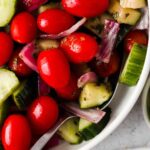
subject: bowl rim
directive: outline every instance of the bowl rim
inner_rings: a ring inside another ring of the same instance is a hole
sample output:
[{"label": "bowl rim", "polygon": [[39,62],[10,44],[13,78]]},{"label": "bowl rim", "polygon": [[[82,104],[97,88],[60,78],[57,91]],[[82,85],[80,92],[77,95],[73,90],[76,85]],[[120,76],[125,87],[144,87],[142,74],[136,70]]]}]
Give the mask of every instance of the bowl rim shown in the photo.
[{"label": "bowl rim", "polygon": [[[77,150],[90,150],[100,143],[103,140],[107,138],[105,137],[107,137],[120,125],[127,116],[137,101],[143,89],[145,84],[150,71],[150,41],[149,39],[148,45],[148,49],[145,61],[145,64],[140,77],[138,84],[136,86],[134,93],[136,93],[137,94],[132,94],[131,98],[132,100],[130,104],[129,102],[127,106],[125,106],[129,109],[123,109],[121,113],[120,111],[120,114],[115,118],[111,124],[111,126],[107,127],[107,132],[106,130],[102,132],[86,144],[84,145],[80,148]],[[150,18],[150,8],[148,9],[149,11],[149,20]],[[148,0],[148,5],[150,5],[150,3]],[[150,29],[148,35],[150,36]],[[150,23],[149,25],[149,30],[150,28]]]},{"label": "bowl rim", "polygon": [[146,87],[145,85],[143,92],[142,93],[142,108],[143,114],[145,121],[149,128],[150,128],[150,119],[148,115],[147,102],[148,98],[147,98],[150,87],[150,77],[149,77],[146,83]]}]

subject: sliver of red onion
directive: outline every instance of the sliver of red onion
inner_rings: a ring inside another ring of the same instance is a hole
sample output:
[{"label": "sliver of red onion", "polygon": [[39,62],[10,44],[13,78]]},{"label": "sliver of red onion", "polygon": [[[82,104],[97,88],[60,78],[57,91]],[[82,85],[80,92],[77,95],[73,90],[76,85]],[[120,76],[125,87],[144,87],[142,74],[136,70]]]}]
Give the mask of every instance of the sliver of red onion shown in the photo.
[{"label": "sliver of red onion", "polygon": [[62,38],[69,35],[77,30],[85,23],[87,19],[85,18],[83,18],[80,20],[70,28],[58,34],[42,34],[41,33],[40,38],[53,39],[57,39]]}]

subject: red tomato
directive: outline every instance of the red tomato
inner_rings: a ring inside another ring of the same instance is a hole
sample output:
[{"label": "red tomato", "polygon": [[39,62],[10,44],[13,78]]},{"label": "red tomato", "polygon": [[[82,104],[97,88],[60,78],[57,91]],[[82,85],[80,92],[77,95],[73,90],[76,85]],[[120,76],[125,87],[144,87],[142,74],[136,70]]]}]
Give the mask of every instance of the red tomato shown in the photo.
[{"label": "red tomato", "polygon": [[9,62],[9,64],[8,64],[10,69],[15,72],[18,76],[22,76],[22,77],[30,75],[33,71],[27,66],[19,56],[20,50],[19,49],[15,51],[14,52]]},{"label": "red tomato", "polygon": [[42,79],[50,86],[54,88],[61,88],[65,86],[69,83],[70,77],[70,69],[69,64],[65,56],[61,51],[60,49],[51,49],[49,50],[43,51],[39,54],[37,63],[38,67],[39,73]]},{"label": "red tomato", "polygon": [[7,33],[1,32],[0,33],[0,66],[4,65],[9,59],[13,51],[13,46],[14,48],[13,42],[11,38]]},{"label": "red tomato", "polygon": [[38,27],[41,31],[51,34],[57,34],[71,27],[75,22],[75,20],[71,15],[64,11],[59,9],[49,9],[45,11],[38,16],[38,20],[37,21]]},{"label": "red tomato", "polygon": [[44,96],[42,96],[40,97],[34,101],[28,109],[28,117],[31,124],[33,130],[35,134],[41,134],[45,133],[49,129],[55,124],[58,118],[59,111],[58,106],[54,99],[50,98],[52,97]]},{"label": "red tomato", "polygon": [[30,13],[26,12],[22,12],[17,15],[16,15],[12,21],[10,28],[11,35],[14,40],[18,42],[23,44],[28,43],[34,40],[36,36],[36,29],[37,31],[36,25],[36,21],[32,15]]},{"label": "red tomato", "polygon": [[64,51],[70,60],[70,61],[74,63],[78,63],[89,62],[96,54],[99,48],[99,47],[95,39],[89,35],[88,35],[84,33],[74,33],[70,35],[69,36],[64,38],[61,42],[61,47]]},{"label": "red tomato", "polygon": [[27,120],[24,116],[16,114],[17,115],[12,115],[8,117],[4,123],[2,130],[2,143],[4,147],[5,150],[29,150],[30,146],[31,138],[31,132],[28,121]]},{"label": "red tomato", "polygon": [[124,48],[125,52],[129,53],[130,52],[132,47],[134,43],[139,43],[140,44],[147,45],[148,43],[148,38],[145,32],[146,31],[138,30],[134,30],[130,32],[126,35],[126,36],[124,40]]},{"label": "red tomato", "polygon": [[119,68],[120,64],[120,58],[118,54],[119,53],[114,52],[116,53],[113,53],[110,59],[110,62],[108,63],[97,63],[96,66],[96,70],[97,74],[101,77],[107,77],[117,72]]},{"label": "red tomato", "polygon": [[62,5],[65,10],[72,14],[76,16],[83,17],[93,17],[99,15],[100,15],[105,12],[108,8],[109,4],[109,0],[72,0],[74,1],[70,0],[62,0]]},{"label": "red tomato", "polygon": [[78,97],[78,91],[77,82],[77,78],[73,75],[72,75],[69,83],[65,87],[57,89],[55,89],[59,97],[60,97],[66,100],[76,100]]}]

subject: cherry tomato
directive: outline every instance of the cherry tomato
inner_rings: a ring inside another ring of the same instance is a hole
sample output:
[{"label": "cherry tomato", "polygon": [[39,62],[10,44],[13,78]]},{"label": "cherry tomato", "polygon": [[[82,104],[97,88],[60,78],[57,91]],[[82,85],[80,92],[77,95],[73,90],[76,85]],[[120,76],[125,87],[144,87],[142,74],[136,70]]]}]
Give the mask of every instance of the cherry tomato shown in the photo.
[{"label": "cherry tomato", "polygon": [[8,64],[10,69],[15,72],[18,76],[22,76],[22,77],[30,75],[33,71],[27,66],[19,56],[20,50],[18,49],[15,51],[14,52],[9,62],[9,64]]},{"label": "cherry tomato", "polygon": [[138,30],[134,30],[130,32],[126,35],[126,36],[124,40],[124,48],[125,52],[130,53],[132,47],[135,42],[140,44],[147,45],[148,43],[148,38],[145,32],[146,31]]},{"label": "cherry tomato", "polygon": [[50,86],[54,88],[61,88],[65,86],[69,83],[70,77],[70,67],[68,62],[65,56],[61,51],[61,49],[51,49],[49,50],[43,51],[39,54],[37,62],[39,73],[42,79]]},{"label": "cherry tomato", "polygon": [[51,34],[57,34],[63,31],[64,31],[72,26],[75,22],[75,20],[71,15],[64,11],[59,9],[49,9],[45,11],[38,16],[38,20],[37,21],[38,27],[41,31]]},{"label": "cherry tomato", "polygon": [[108,63],[96,63],[96,73],[101,77],[107,77],[117,72],[119,68],[120,64],[120,58],[118,53],[116,52],[114,53],[113,53],[110,59],[110,62]]},{"label": "cherry tomato", "polygon": [[95,39],[89,35],[88,35],[84,33],[74,33],[70,35],[69,36],[64,38],[61,42],[61,47],[64,51],[70,60],[70,61],[74,63],[78,63],[89,62],[96,54],[99,48],[99,47]]},{"label": "cherry tomato", "polygon": [[12,37],[15,41],[23,44],[28,43],[34,40],[36,36],[36,29],[37,31],[36,25],[36,21],[32,15],[30,13],[26,12],[22,12],[17,15],[16,15],[12,21],[10,28],[11,35]]},{"label": "cherry tomato", "polygon": [[4,147],[5,150],[29,150],[31,139],[31,130],[29,124],[27,120],[24,116],[16,114],[14,115],[10,115],[6,120],[2,128],[2,143]]},{"label": "cherry tomato", "polygon": [[56,122],[58,118],[59,111],[58,106],[54,99],[50,98],[52,97],[44,96],[42,96],[40,97],[34,101],[28,109],[28,117],[31,124],[33,130],[35,134],[42,134],[44,133],[53,126]]},{"label": "cherry tomato", "polygon": [[62,5],[65,10],[74,15],[80,17],[93,17],[99,15],[100,15],[105,12],[108,8],[109,4],[109,0],[62,0]]},{"label": "cherry tomato", "polygon": [[65,87],[57,89],[55,89],[59,97],[64,99],[67,100],[76,100],[78,97],[78,90],[77,83],[77,79],[73,74],[70,79],[70,82]]},{"label": "cherry tomato", "polygon": [[13,42],[11,38],[7,33],[1,32],[0,33],[0,66],[4,65],[9,59],[13,51],[13,46],[14,48]]}]

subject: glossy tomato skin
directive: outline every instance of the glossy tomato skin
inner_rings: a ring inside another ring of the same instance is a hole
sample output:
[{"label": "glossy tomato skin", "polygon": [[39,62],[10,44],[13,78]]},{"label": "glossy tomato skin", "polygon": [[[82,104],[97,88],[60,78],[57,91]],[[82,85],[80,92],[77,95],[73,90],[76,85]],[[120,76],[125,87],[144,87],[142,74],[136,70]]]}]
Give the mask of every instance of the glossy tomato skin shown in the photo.
[{"label": "glossy tomato skin", "polygon": [[36,36],[36,32],[37,28],[36,21],[32,15],[30,13],[26,12],[22,12],[18,14],[17,14],[12,21],[10,28],[11,35],[14,41],[18,42],[23,44],[28,43],[34,40]]},{"label": "glossy tomato skin", "polygon": [[109,4],[109,0],[72,0],[74,1],[70,0],[62,0],[62,5],[65,10],[74,15],[80,17],[92,17],[100,15],[105,12],[108,8]]},{"label": "glossy tomato skin", "polygon": [[124,49],[126,53],[130,53],[132,47],[134,43],[136,43],[146,45],[148,44],[148,38],[144,30],[134,30],[130,32],[126,35],[126,36],[124,40]]},{"label": "glossy tomato skin", "polygon": [[110,59],[110,62],[108,63],[97,63],[96,61],[96,68],[95,66],[96,72],[100,77],[107,77],[111,75],[112,75],[117,72],[120,66],[120,58],[118,53],[116,52],[114,53],[113,53]]},{"label": "glossy tomato skin", "polygon": [[68,84],[64,87],[63,88],[55,89],[59,97],[65,99],[66,100],[70,100],[70,101],[74,100],[78,100],[77,99],[79,95],[79,93],[77,85],[77,77],[74,75],[72,75]]},{"label": "glossy tomato skin", "polygon": [[14,45],[12,40],[10,36],[6,33],[4,32],[0,32],[0,67],[6,63],[9,59],[13,51],[13,49]]},{"label": "glossy tomato skin", "polygon": [[96,54],[99,48],[99,47],[95,39],[89,35],[88,35],[84,33],[74,33],[70,35],[69,36],[64,38],[61,42],[61,47],[64,51],[68,57],[71,62],[76,63],[83,63],[88,62],[93,59],[93,58]]},{"label": "glossy tomato skin", "polygon": [[11,70],[15,72],[18,76],[24,77],[28,76],[33,72],[23,61],[19,56],[20,50],[21,49],[17,49],[16,52],[15,50],[12,56],[9,61],[8,65]]},{"label": "glossy tomato skin", "polygon": [[42,96],[38,98],[31,104],[31,105],[28,109],[28,117],[31,124],[32,129],[36,135],[37,134],[40,135],[44,133],[53,126],[56,122],[58,118],[59,112],[58,106],[55,100],[50,97],[46,96]]},{"label": "glossy tomato skin", "polygon": [[48,49],[50,50],[43,51],[39,54],[37,62],[37,66],[38,66],[39,73],[42,79],[50,86],[54,88],[61,88],[65,86],[69,83],[70,77],[70,67],[68,61],[63,53],[61,49]]},{"label": "glossy tomato skin", "polygon": [[2,128],[2,143],[4,147],[5,150],[29,150],[30,146],[31,138],[31,130],[29,124],[27,120],[24,116],[18,114],[14,114],[9,116],[4,123],[3,127]]},{"label": "glossy tomato skin", "polygon": [[38,28],[42,31],[50,34],[57,34],[63,31],[64,31],[69,28],[75,23],[75,19],[68,13],[62,10],[58,9],[49,9],[43,12],[44,13],[39,14],[37,21]]}]

